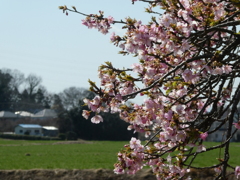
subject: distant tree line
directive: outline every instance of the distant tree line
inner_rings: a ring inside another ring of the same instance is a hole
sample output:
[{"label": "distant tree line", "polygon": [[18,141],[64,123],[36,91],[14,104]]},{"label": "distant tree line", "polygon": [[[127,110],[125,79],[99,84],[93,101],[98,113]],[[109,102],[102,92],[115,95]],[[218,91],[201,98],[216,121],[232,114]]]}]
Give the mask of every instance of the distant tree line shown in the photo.
[{"label": "distant tree line", "polygon": [[32,112],[37,109],[48,108],[50,108],[50,97],[45,87],[41,85],[42,80],[41,77],[37,76],[34,74],[30,74],[26,77],[25,78],[24,74],[17,70],[4,69],[0,69],[0,111],[13,111],[11,112],[18,111],[28,111]]},{"label": "distant tree line", "polygon": [[[83,88],[75,87],[70,87],[57,94],[51,93],[42,85],[42,78],[34,74],[29,74],[27,77],[18,70],[4,69],[0,69],[0,111],[9,111],[13,112],[20,111],[27,111],[32,113],[36,113],[39,110],[46,108],[50,108],[56,111],[58,115],[58,119],[53,122],[57,125],[61,134],[72,139],[80,138],[88,140],[129,140],[133,136],[133,132],[127,130],[128,124],[120,120],[118,114],[114,114],[106,113],[102,115],[105,120],[103,123],[98,124],[94,124],[82,117],[82,110],[87,110],[87,106],[84,106],[83,99],[86,98],[91,99],[94,97],[94,93]],[[8,132],[10,129],[10,122],[4,121]],[[25,119],[24,122],[32,122]],[[0,130],[4,131],[4,127]]]}]

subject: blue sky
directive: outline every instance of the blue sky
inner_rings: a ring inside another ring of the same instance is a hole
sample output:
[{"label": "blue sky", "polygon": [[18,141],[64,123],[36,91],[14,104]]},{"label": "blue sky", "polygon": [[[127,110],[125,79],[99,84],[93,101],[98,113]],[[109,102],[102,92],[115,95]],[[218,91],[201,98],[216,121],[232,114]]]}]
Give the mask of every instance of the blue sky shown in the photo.
[{"label": "blue sky", "polygon": [[[80,11],[87,13],[98,13],[99,10],[103,10],[106,16],[111,15],[117,20],[123,19],[128,16],[148,22],[150,16],[144,12],[144,8],[147,4],[139,2],[132,5],[131,0],[93,0],[89,1],[83,0],[53,0],[49,1],[43,0],[21,0],[10,0],[1,2],[0,20],[1,24],[0,43],[0,68],[17,69],[26,75],[33,73],[42,77],[42,83],[50,93],[58,93],[67,88],[72,86],[89,88],[88,78],[98,83],[97,70],[99,65],[106,61],[111,61],[116,67],[127,67],[139,60],[130,56],[123,56],[118,54],[119,49],[110,43],[110,34],[104,35],[93,29],[89,29],[81,24],[82,16],[77,14],[71,13],[67,16],[62,13],[57,7],[61,5],[66,5],[70,7],[73,5]],[[124,32],[118,25],[113,28],[117,35]]]}]

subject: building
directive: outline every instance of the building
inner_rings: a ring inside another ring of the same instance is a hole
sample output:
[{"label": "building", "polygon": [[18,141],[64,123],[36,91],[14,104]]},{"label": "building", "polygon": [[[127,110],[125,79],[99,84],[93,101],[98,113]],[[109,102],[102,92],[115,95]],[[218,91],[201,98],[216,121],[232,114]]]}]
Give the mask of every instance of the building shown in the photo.
[{"label": "building", "polygon": [[38,119],[42,120],[47,119],[52,119],[57,117],[57,115],[55,111],[51,109],[43,109],[43,110],[38,112],[30,117],[33,119]]},{"label": "building", "polygon": [[34,114],[31,113],[26,111],[19,111],[15,112],[15,114],[20,116],[21,117],[27,118],[31,118]]},{"label": "building", "polygon": [[3,119],[16,119],[20,117],[20,116],[9,111],[0,111],[0,118]]},{"label": "building", "polygon": [[15,127],[15,134],[22,135],[40,136],[43,136],[42,130],[42,126],[35,124],[19,124],[19,125]]},{"label": "building", "polygon": [[57,128],[53,126],[44,126],[43,125],[42,130],[44,136],[53,137],[57,137],[58,135],[58,128]]},{"label": "building", "polygon": [[37,124],[19,124],[19,125],[15,127],[15,134],[22,135],[40,136],[57,137],[58,135],[58,128],[57,128],[53,126],[41,126]]},{"label": "building", "polygon": [[24,118],[38,119],[43,120],[53,119],[57,117],[57,113],[54,110],[50,109],[43,109],[43,110],[38,112],[35,114],[29,113],[31,112],[23,111],[17,111],[14,113],[13,113],[9,111],[0,111],[0,119],[12,119],[14,120]]},{"label": "building", "polygon": [[[223,142],[221,141],[225,140],[227,131],[228,129],[228,122],[226,122],[220,127],[219,127],[224,119],[227,119],[227,116],[230,114],[231,110],[232,109],[228,109],[222,116],[219,120],[220,121],[214,121],[209,131],[212,131],[216,129],[217,128],[218,130],[211,134],[207,137],[207,141],[219,142]],[[231,139],[231,142],[240,142],[240,131],[238,130],[233,136]],[[234,114],[234,122],[238,122],[240,119],[240,108],[238,105],[237,110]],[[232,127],[232,133],[235,129],[234,125],[233,124]]]}]

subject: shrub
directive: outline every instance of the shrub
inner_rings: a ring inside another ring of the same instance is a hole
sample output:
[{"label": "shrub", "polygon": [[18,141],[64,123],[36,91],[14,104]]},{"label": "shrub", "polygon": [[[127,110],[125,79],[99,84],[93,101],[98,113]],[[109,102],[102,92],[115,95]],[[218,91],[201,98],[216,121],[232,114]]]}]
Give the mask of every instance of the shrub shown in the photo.
[{"label": "shrub", "polygon": [[66,136],[67,140],[77,140],[78,138],[76,133],[72,131],[68,131],[70,132],[67,132]]},{"label": "shrub", "polygon": [[20,140],[18,139],[25,140],[61,140],[61,139],[57,137],[58,138],[54,137],[50,137],[34,136],[24,135],[8,134],[2,134],[1,132],[0,137],[0,138],[11,139]]},{"label": "shrub", "polygon": [[65,140],[66,138],[66,134],[62,133],[60,133],[58,137],[60,138],[58,139]]}]

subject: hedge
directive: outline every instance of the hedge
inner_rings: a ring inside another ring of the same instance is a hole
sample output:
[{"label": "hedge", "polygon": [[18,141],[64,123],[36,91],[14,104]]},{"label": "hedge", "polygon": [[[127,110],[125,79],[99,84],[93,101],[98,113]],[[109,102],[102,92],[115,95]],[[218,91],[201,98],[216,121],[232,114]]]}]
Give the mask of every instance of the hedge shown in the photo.
[{"label": "hedge", "polygon": [[50,137],[36,136],[24,135],[8,134],[4,134],[0,133],[0,138],[10,139],[21,140],[61,140],[60,138],[56,137]]}]

